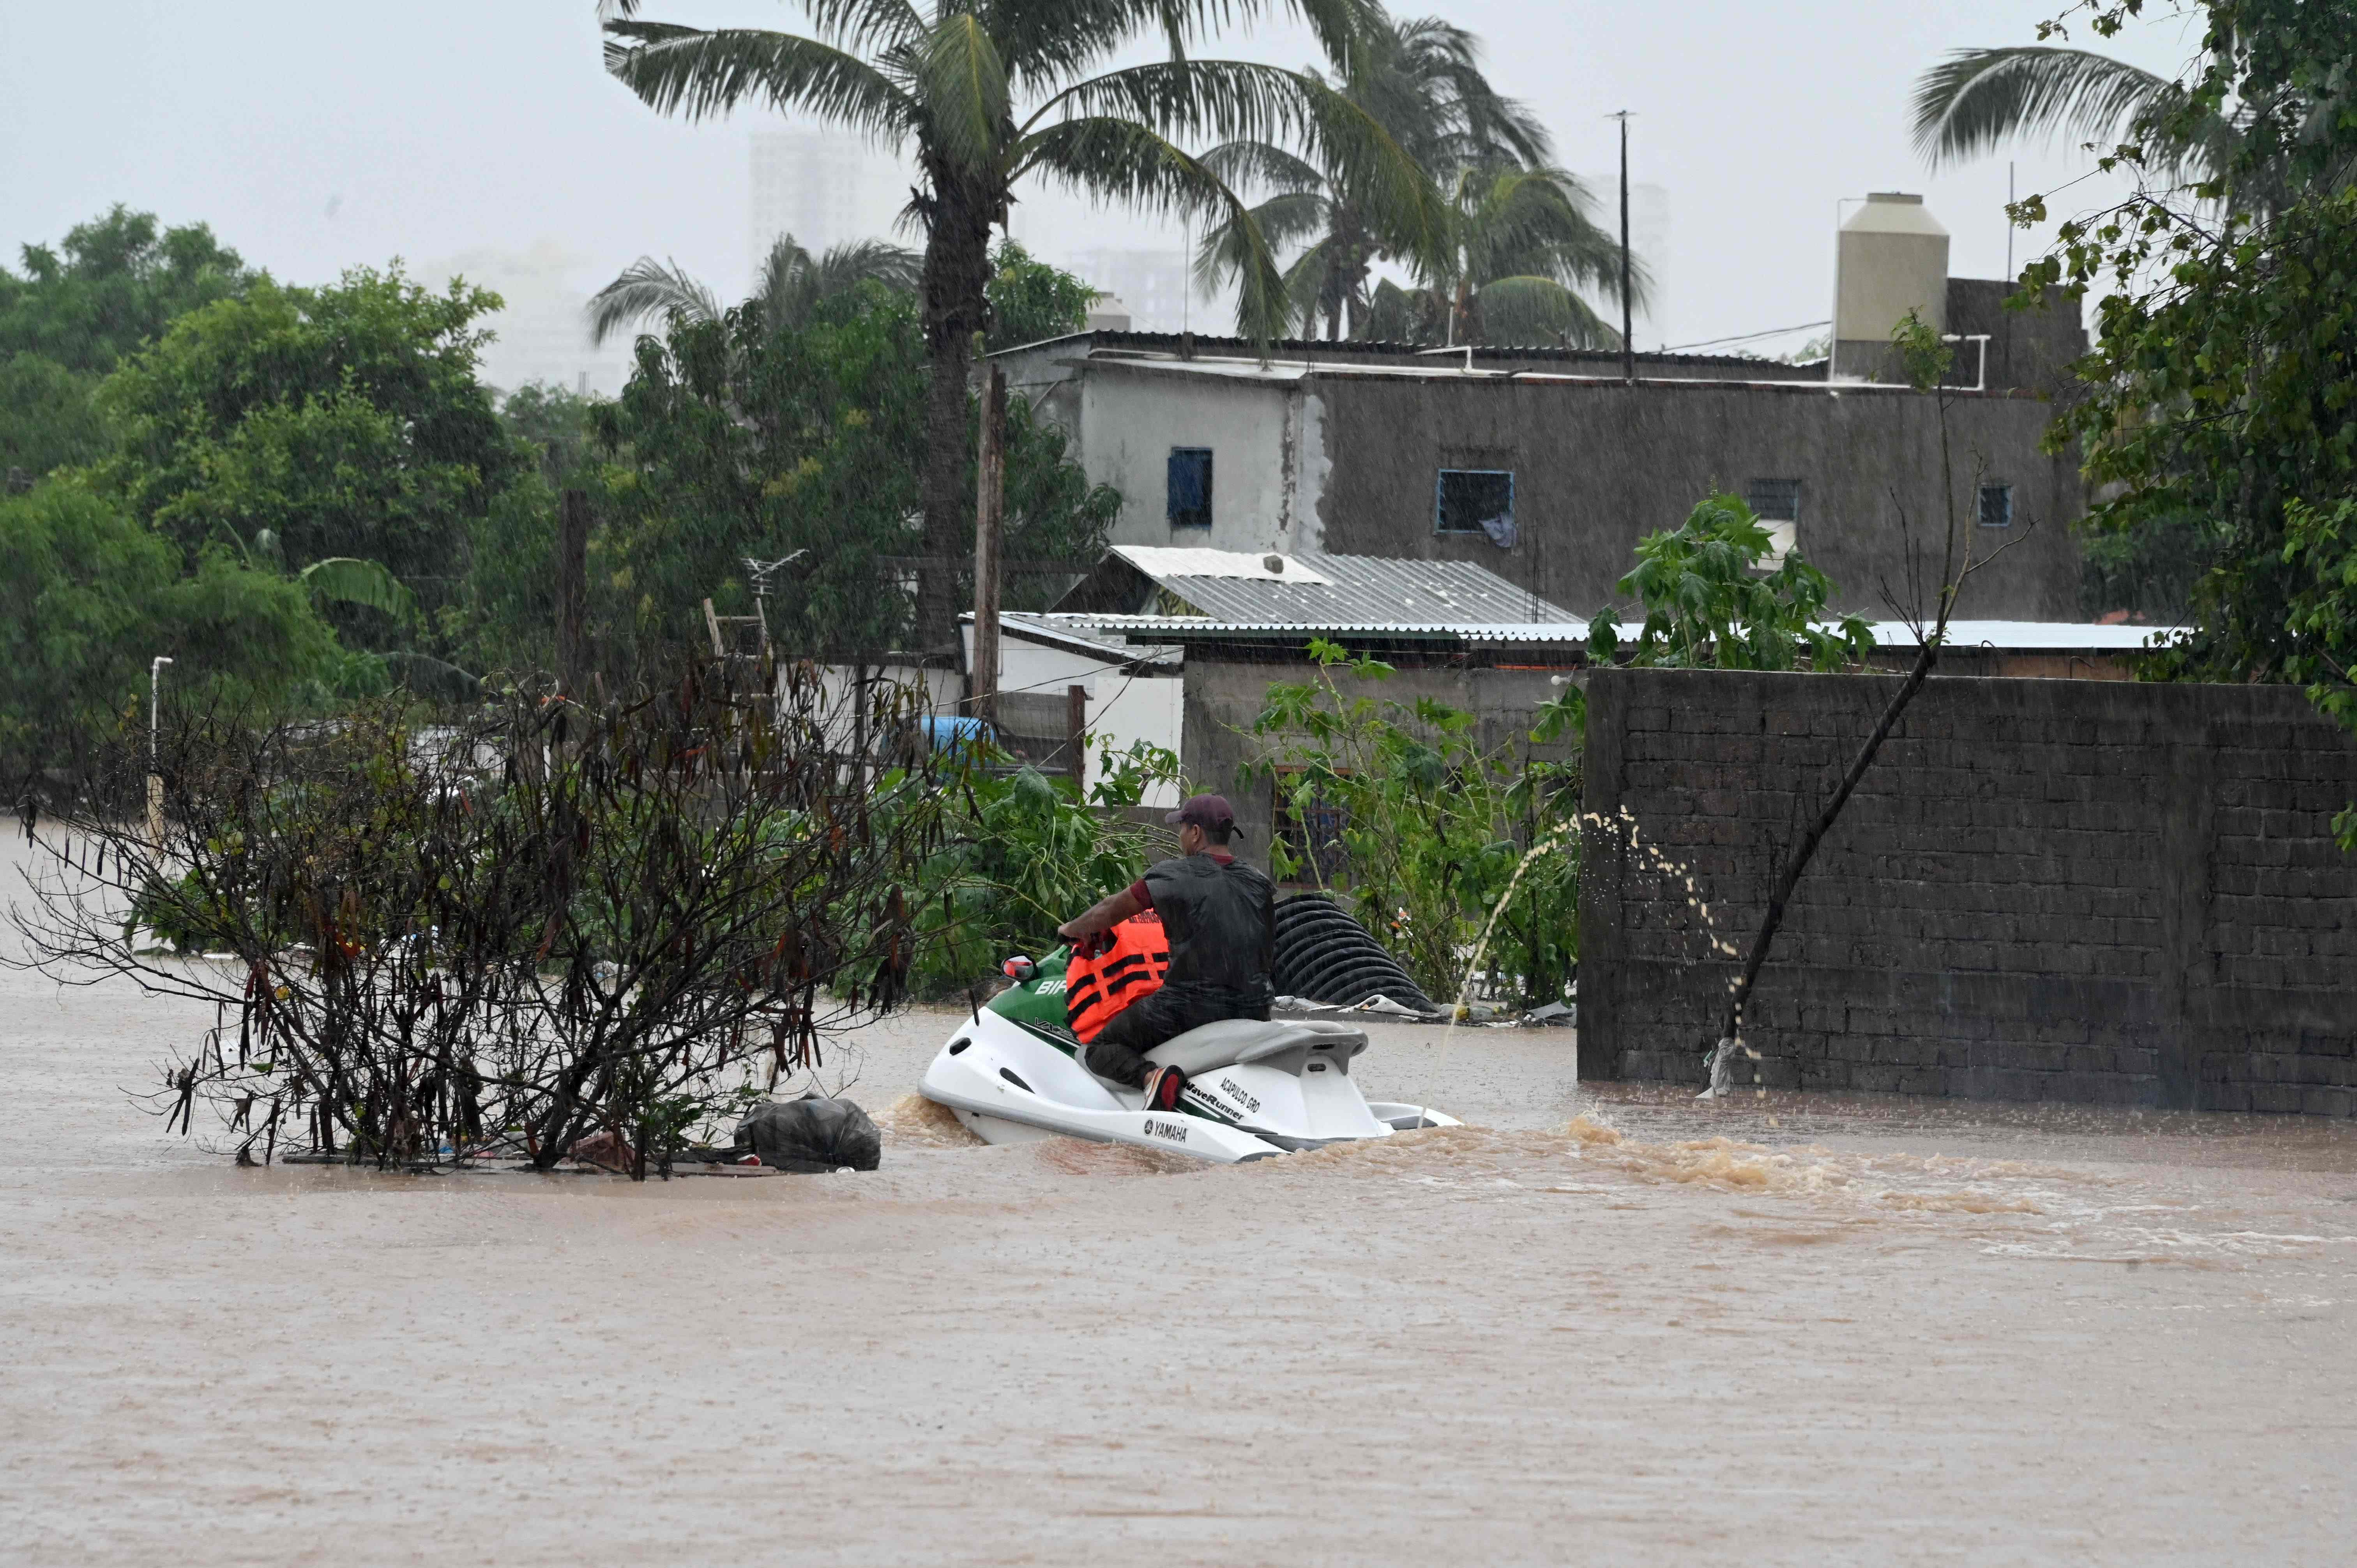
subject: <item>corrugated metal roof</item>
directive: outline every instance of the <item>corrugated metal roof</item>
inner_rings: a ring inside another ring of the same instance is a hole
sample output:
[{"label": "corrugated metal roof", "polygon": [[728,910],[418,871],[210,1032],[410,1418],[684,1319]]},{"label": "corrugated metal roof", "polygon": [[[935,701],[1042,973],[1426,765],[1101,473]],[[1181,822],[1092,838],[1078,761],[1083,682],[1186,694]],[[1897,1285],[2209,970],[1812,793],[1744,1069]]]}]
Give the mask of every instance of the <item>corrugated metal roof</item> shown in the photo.
[{"label": "corrugated metal roof", "polygon": [[[1324,636],[1377,637],[1403,640],[1455,641],[1472,646],[1513,646],[1587,643],[1587,625],[1567,618],[1553,621],[1274,620],[1243,620],[1225,618],[1098,615],[1071,618],[1135,642],[1158,639],[1166,641],[1288,639]],[[1948,646],[1958,650],[2132,652],[2152,648],[2174,635],[2178,628],[2084,623],[1967,620],[1951,622]],[[1878,647],[1895,650],[1913,647],[1916,638],[1906,622],[1882,622],[1870,625]],[[1624,639],[1633,633],[1633,627],[1622,627]]]},{"label": "corrugated metal roof", "polygon": [[1091,615],[1074,618],[1134,642],[1218,640],[1303,640],[1318,636],[1361,636],[1403,640],[1450,641],[1480,646],[1576,643],[1586,644],[1587,625],[1567,620],[1543,622],[1475,621],[1471,622],[1304,620],[1237,620],[1211,617],[1177,617]]},{"label": "corrugated metal roof", "polygon": [[[1126,349],[1190,358],[1198,355],[1260,360],[1263,348],[1248,338],[1224,336],[1095,328],[992,350],[987,359],[1027,352],[1060,344],[1086,345],[1094,349]],[[1281,339],[1265,346],[1273,360],[1311,362],[1322,368],[1355,359],[1364,360],[1409,360],[1466,353],[1464,345],[1437,350],[1425,344],[1323,339]],[[1485,360],[1522,360],[1593,363],[1616,373],[1622,359],[1617,350],[1571,349],[1558,345],[1474,346],[1469,356],[1477,363]],[[1760,366],[1762,361],[1744,356],[1640,350],[1634,357],[1638,364]]]},{"label": "corrugated metal roof", "polygon": [[[1001,612],[1002,631],[1115,664],[1141,663],[1178,653],[1177,647],[1138,647],[1118,633],[1103,630],[1103,617],[1053,615],[1039,612]],[[971,625],[974,614],[969,610],[960,615],[961,626]]]},{"label": "corrugated metal roof", "polygon": [[1350,627],[1353,626],[1526,624],[1573,619],[1562,609],[1472,563],[1335,555],[1298,556],[1303,573],[1217,575],[1161,569],[1163,556],[1188,556],[1198,553],[1118,546],[1114,553],[1213,621],[1243,625]]}]

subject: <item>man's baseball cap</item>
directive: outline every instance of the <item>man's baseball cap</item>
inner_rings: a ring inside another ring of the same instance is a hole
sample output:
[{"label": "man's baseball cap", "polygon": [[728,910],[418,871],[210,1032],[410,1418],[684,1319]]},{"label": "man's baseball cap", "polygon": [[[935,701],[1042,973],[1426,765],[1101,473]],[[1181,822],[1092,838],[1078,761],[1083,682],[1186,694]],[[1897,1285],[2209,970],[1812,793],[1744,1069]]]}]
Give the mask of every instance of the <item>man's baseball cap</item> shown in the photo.
[{"label": "man's baseball cap", "polygon": [[1165,819],[1167,824],[1175,825],[1189,824],[1210,829],[1220,828],[1235,829],[1233,810],[1224,796],[1217,794],[1200,794],[1187,800],[1178,810],[1168,814]]}]

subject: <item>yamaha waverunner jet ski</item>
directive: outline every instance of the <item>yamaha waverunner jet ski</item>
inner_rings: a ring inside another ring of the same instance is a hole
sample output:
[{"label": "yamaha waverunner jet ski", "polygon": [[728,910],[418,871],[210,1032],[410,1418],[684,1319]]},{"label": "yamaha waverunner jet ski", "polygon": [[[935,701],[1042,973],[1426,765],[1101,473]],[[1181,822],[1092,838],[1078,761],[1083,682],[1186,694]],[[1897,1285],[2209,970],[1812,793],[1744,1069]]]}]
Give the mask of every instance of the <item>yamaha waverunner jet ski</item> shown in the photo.
[{"label": "yamaha waverunner jet ski", "polygon": [[1353,1079],[1351,1066],[1369,1044],[1364,1030],[1331,1021],[1227,1020],[1191,1030],[1146,1053],[1149,1062],[1178,1067],[1188,1078],[1177,1112],[1146,1112],[1140,1092],[1096,1076],[1081,1060],[1082,1043],[1065,1024],[1065,949],[1042,961],[1011,960],[1006,970],[1018,983],[973,1009],[926,1071],[919,1088],[924,1097],[951,1109],[961,1122],[993,1144],[1066,1136],[1170,1151],[1215,1163],[1237,1163],[1415,1128],[1458,1125],[1457,1119],[1421,1106],[1365,1101]]}]

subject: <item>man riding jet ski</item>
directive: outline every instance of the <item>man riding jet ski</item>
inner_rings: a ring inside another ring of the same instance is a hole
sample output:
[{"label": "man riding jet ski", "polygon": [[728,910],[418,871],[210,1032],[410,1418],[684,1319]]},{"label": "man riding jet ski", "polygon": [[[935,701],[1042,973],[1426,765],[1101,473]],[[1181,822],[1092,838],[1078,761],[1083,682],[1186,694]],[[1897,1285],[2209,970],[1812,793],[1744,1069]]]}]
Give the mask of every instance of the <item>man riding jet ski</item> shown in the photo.
[{"label": "man riding jet ski", "polygon": [[1275,888],[1267,875],[1238,861],[1226,847],[1237,832],[1232,806],[1221,794],[1194,795],[1164,820],[1178,828],[1179,857],[1157,863],[1139,879],[1060,927],[1058,933],[1085,952],[1116,927],[1148,909],[1157,914],[1168,943],[1168,965],[1158,989],[1115,1013],[1084,1048],[1083,1062],[1097,1076],[1142,1091],[1146,1111],[1175,1111],[1188,1077],[1177,1064],[1150,1064],[1144,1053],[1192,1029],[1230,1019],[1267,1020],[1274,996]]},{"label": "man riding jet ski", "polygon": [[1422,1106],[1365,1101],[1351,1073],[1369,1040],[1364,1030],[1340,1022],[1272,1020],[1273,888],[1267,878],[1222,851],[1235,831],[1232,809],[1220,796],[1193,798],[1168,819],[1180,829],[1181,856],[1152,865],[1144,877],[1061,928],[1063,934],[1099,951],[1086,959],[1061,948],[1039,961],[1015,957],[1002,966],[1016,985],[973,1007],[924,1074],[920,1090],[990,1144],[1006,1144],[1062,1135],[1147,1147],[1228,1164],[1418,1128],[1457,1125],[1456,1120]]}]

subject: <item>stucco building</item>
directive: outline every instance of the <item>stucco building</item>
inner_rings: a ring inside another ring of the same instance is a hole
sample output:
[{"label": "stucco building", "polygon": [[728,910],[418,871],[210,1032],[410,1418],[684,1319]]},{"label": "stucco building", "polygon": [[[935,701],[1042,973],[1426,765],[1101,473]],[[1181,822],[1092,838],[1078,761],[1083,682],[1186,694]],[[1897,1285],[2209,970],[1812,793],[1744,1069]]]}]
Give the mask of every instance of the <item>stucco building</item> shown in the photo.
[{"label": "stucco building", "polygon": [[[1945,277],[1946,238],[1912,197],[1872,198],[1843,231],[1835,359],[1805,366],[1711,356],[1638,355],[1631,382],[1617,355],[1563,349],[1450,349],[1310,341],[1278,343],[1265,360],[1240,338],[1095,331],[999,352],[1012,388],[1068,430],[1085,471],[1123,493],[1116,543],[1473,563],[1583,618],[1609,598],[1641,535],[1674,526],[1712,489],[1735,490],[1835,581],[1840,610],[1887,611],[1886,593],[1906,596],[1910,543],[1937,556],[1951,514],[1975,555],[2003,554],[1975,578],[1963,613],[2001,619],[2062,620],[2079,617],[2079,563],[2068,529],[2085,508],[2076,459],[2041,451],[2065,366],[2084,349],[2074,313],[2004,311],[2002,283]],[[1909,307],[1953,340],[1953,385],[1936,395],[1893,384],[1888,354],[1874,352]],[[1949,459],[1943,485],[1941,407],[1944,403]]]}]

